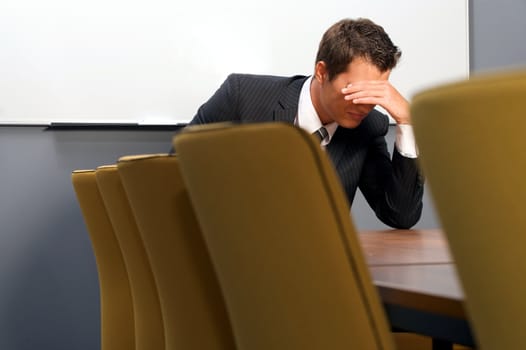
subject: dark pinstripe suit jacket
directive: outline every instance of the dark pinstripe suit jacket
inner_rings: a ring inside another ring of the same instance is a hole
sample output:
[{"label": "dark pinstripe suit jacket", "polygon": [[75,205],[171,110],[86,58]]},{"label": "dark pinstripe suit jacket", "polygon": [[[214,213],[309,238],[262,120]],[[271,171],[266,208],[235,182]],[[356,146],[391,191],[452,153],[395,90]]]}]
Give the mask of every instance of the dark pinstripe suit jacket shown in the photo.
[{"label": "dark pinstripe suit jacket", "polygon": [[[398,228],[409,228],[419,220],[422,208],[423,182],[415,160],[404,157],[394,150],[392,161],[388,152],[385,137],[389,124],[387,116],[374,109],[356,129],[338,128],[326,149],[340,177],[350,203],[352,203],[358,186],[379,219],[387,225]],[[285,77],[231,74],[210,99],[200,107],[190,124],[200,124],[225,121],[256,122],[279,121],[293,123],[297,113],[300,90],[307,77],[303,76]]]}]

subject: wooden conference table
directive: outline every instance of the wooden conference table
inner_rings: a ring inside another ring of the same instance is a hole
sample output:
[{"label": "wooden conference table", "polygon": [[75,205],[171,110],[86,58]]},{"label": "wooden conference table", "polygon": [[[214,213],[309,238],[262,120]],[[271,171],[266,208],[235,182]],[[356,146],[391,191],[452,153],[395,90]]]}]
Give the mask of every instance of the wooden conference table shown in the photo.
[{"label": "wooden conference table", "polygon": [[433,337],[433,349],[449,349],[453,343],[475,347],[474,342],[463,306],[463,295],[446,239],[440,230],[435,229],[427,230],[403,230],[361,231],[359,235],[374,283],[378,289],[391,325],[395,329],[421,334]]}]

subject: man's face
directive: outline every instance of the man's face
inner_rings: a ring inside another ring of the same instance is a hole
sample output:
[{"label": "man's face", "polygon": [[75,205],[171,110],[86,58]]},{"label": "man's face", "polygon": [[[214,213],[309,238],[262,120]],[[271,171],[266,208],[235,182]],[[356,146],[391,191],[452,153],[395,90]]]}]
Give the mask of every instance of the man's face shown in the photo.
[{"label": "man's face", "polygon": [[367,115],[376,105],[366,104],[356,104],[351,101],[343,99],[345,95],[340,91],[347,85],[358,82],[369,81],[388,80],[390,71],[382,72],[375,66],[371,63],[361,58],[355,58],[348,66],[346,71],[338,75],[331,81],[328,80],[328,73],[325,68],[325,62],[317,62],[313,84],[311,87],[311,94],[314,106],[323,124],[329,123],[334,121],[340,126],[347,128],[356,128]]}]

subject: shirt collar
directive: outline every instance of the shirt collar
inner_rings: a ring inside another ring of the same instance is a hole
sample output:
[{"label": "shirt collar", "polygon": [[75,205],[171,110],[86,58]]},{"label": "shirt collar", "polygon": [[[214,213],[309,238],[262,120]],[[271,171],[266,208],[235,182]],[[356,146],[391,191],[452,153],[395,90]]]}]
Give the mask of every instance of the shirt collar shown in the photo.
[{"label": "shirt collar", "polygon": [[[320,128],[322,124],[312,102],[310,91],[310,87],[312,79],[311,75],[304,83],[301,90],[299,99],[297,120],[295,124],[311,134]],[[324,125],[329,135],[321,144],[323,146],[327,145],[331,140],[338,126],[337,122],[331,122],[331,123]]]}]

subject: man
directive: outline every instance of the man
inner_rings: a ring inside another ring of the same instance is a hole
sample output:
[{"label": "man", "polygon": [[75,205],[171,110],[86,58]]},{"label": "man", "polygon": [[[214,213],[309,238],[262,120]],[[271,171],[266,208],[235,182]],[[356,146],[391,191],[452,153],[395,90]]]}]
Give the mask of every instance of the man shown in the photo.
[{"label": "man", "polygon": [[[324,126],[321,143],[328,153],[338,173],[350,204],[358,187],[379,219],[387,225],[397,228],[410,228],[419,220],[422,208],[423,184],[416,162],[416,149],[410,123],[409,104],[388,81],[391,70],[395,67],[401,53],[381,27],[366,19],[345,19],[336,23],[325,32],[319,46],[313,75],[309,77],[302,76],[284,77],[231,74],[210,99],[200,107],[190,124],[198,124],[227,121],[252,122],[280,121],[294,124],[312,133]],[[385,139],[389,123],[387,116],[373,108],[377,105],[383,107],[397,123],[397,136],[392,161],[388,152]]]}]

